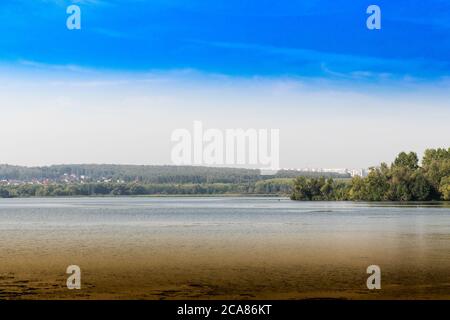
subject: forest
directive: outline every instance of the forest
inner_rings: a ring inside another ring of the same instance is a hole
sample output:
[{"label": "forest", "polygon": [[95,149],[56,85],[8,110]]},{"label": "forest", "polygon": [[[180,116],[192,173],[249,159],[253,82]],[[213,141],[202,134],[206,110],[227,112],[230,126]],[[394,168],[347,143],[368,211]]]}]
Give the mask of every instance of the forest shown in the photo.
[{"label": "forest", "polygon": [[367,177],[355,177],[348,181],[336,181],[331,178],[327,179],[323,177],[317,178],[297,177],[294,181],[291,199],[306,201],[310,200],[335,201],[349,200],[354,201],[415,201],[450,200],[450,149],[426,149],[420,165],[417,154],[413,152],[406,153],[401,151],[392,164],[383,163],[378,167],[371,168]]},{"label": "forest", "polygon": [[72,183],[68,184],[58,183],[54,183],[46,185],[34,184],[24,184],[12,186],[0,186],[0,198],[24,197],[85,196],[128,196],[151,195],[211,195],[226,194],[241,195],[245,194],[276,195],[287,195],[291,192],[293,180],[278,178],[246,183],[208,183],[194,184],[190,183],[178,184],[146,184],[137,182],[123,183]]},{"label": "forest", "polygon": [[99,164],[65,165],[57,165],[42,167],[30,167],[6,165],[0,165],[0,180],[12,180],[22,182],[42,181],[47,180],[55,182],[66,182],[65,180],[73,178],[72,180],[82,180],[85,182],[104,182],[115,181],[166,184],[177,183],[191,183],[195,184],[206,183],[246,183],[275,178],[292,178],[298,176],[318,177],[324,175],[327,177],[342,178],[349,178],[349,174],[309,172],[305,172],[292,170],[281,170],[275,175],[261,175],[258,169],[229,168],[197,166],[149,165],[121,165]]},{"label": "forest", "polygon": [[446,149],[426,149],[421,162],[415,152],[401,152],[390,165],[383,163],[376,167],[371,168],[367,177],[351,177],[346,174],[310,172],[283,170],[272,176],[262,176],[258,170],[246,169],[179,166],[96,165],[64,165],[44,167],[24,167],[5,165],[0,165],[0,198],[64,196],[131,196],[164,195],[267,195],[290,196],[291,200],[310,201],[429,201],[450,200],[450,148]]},{"label": "forest", "polygon": [[[137,195],[197,195],[220,194],[252,194],[289,195],[292,190],[293,179],[297,176],[316,177],[323,176],[318,172],[306,172],[290,170],[281,170],[275,175],[261,175],[259,170],[247,169],[186,166],[92,165],[60,165],[45,167],[26,167],[6,165],[0,165],[0,197],[6,198],[21,197],[78,196]],[[341,179],[349,178],[349,174],[326,173],[326,176]]]}]

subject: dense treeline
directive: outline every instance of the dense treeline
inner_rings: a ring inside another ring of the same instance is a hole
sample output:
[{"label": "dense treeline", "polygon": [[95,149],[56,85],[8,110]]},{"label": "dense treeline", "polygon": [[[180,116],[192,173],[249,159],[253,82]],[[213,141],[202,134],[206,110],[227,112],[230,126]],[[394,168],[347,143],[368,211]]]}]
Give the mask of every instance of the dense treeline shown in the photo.
[{"label": "dense treeline", "polygon": [[273,176],[265,176],[261,175],[259,170],[253,169],[227,168],[221,168],[194,166],[161,166],[139,165],[57,165],[45,167],[28,167],[5,165],[0,165],[0,180],[32,181],[37,180],[41,181],[47,179],[57,182],[61,180],[64,175],[74,175],[78,177],[84,176],[86,182],[97,182],[101,180],[122,181],[127,183],[132,182],[137,182],[145,184],[179,184],[190,183],[194,184],[217,183],[250,183],[273,178],[292,178],[298,176],[316,177],[321,176],[340,178],[350,177],[346,174],[292,171],[290,170],[282,170]]},{"label": "dense treeline", "polygon": [[84,176],[88,180],[94,182],[108,179],[114,181],[134,182],[163,184],[170,183],[232,183],[244,181],[256,181],[259,174],[257,170],[238,169],[228,168],[216,168],[188,166],[176,166],[124,165],[101,165],[56,165],[45,167],[28,167],[4,165],[0,165],[0,179],[24,181],[41,180],[47,179],[55,181],[59,180],[65,175],[74,175],[78,177]]},{"label": "dense treeline", "polygon": [[45,185],[33,184],[24,184],[12,186],[0,186],[0,197],[37,197],[60,196],[91,196],[112,195],[116,196],[123,195],[190,195],[227,194],[271,194],[288,195],[292,190],[292,179],[268,179],[270,180],[259,181],[255,183],[231,184],[222,183],[198,184],[144,184],[136,182],[128,183],[89,183],[65,184],[57,183]]},{"label": "dense treeline", "polygon": [[372,168],[366,178],[355,177],[349,182],[336,181],[332,179],[299,177],[295,179],[291,199],[296,200],[344,200],[367,201],[418,201],[441,200],[450,200],[450,148],[448,149],[430,149],[426,150],[420,166],[417,154],[413,152],[407,153],[403,152],[399,154],[395,160],[390,166],[384,163],[376,168]]}]

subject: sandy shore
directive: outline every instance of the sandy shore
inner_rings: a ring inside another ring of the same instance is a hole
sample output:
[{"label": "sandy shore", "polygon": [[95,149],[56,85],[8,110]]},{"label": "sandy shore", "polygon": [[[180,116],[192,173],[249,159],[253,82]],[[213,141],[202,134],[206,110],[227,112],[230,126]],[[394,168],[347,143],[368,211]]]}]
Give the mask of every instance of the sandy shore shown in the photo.
[{"label": "sandy shore", "polygon": [[[394,255],[393,251],[373,248],[368,255],[365,245],[341,239],[333,247],[324,243],[313,248],[300,245],[297,251],[292,247],[292,243],[268,239],[265,246],[251,242],[245,245],[231,241],[227,244],[191,240],[149,244],[138,247],[122,246],[116,249],[114,241],[80,241],[77,246],[62,243],[52,248],[38,240],[23,250],[2,251],[2,262],[0,266],[0,298],[5,299],[299,299],[322,298],[345,299],[450,299],[450,265],[446,263],[438,264],[428,263],[426,257],[408,256],[408,252]],[[382,289],[374,291],[366,289],[366,269],[375,260],[382,269]],[[82,290],[68,290],[65,285],[67,276],[64,271],[71,264],[78,264],[82,270]]]},{"label": "sandy shore", "polygon": [[[361,204],[280,202],[263,199],[94,199],[30,200],[5,201],[0,207],[0,299],[317,299],[450,299],[450,212],[446,209],[404,207],[387,208],[367,207]],[[70,265],[79,265],[82,271],[81,290],[68,290],[66,286],[66,268]],[[378,264],[381,268],[381,290],[368,290],[366,286],[366,267]]]}]

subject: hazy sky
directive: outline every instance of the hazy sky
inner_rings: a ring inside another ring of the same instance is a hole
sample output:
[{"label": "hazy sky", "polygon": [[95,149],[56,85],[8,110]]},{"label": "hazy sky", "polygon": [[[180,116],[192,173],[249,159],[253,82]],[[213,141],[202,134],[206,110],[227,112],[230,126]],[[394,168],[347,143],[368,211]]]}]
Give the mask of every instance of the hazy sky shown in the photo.
[{"label": "hazy sky", "polygon": [[[280,167],[367,167],[383,161],[390,162],[398,151],[414,150],[420,153],[427,147],[450,147],[450,4],[445,1],[377,1],[382,11],[382,30],[370,31],[365,27],[367,1],[230,1],[61,1],[37,1],[1,1],[0,6],[0,28],[6,32],[0,38],[0,163],[31,165],[74,163],[170,164],[171,132],[179,127],[192,130],[193,120],[201,120],[206,128],[233,128],[280,129]],[[82,29],[69,31],[66,27],[66,6],[77,2],[82,11]]]}]

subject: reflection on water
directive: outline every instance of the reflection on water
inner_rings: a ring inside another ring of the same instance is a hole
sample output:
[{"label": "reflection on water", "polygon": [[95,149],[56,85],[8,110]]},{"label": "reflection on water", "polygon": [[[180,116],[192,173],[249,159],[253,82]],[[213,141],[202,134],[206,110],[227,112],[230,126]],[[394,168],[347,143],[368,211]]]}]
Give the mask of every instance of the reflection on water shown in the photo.
[{"label": "reflection on water", "polygon": [[[297,202],[279,198],[160,198],[1,199],[0,207],[0,298],[287,298],[450,298],[450,208],[448,203],[363,203],[341,202]],[[70,264],[79,264],[83,271],[83,290],[75,292],[65,289],[65,268]],[[375,292],[365,288],[366,267],[372,264],[380,265],[382,272],[382,290]]]}]

